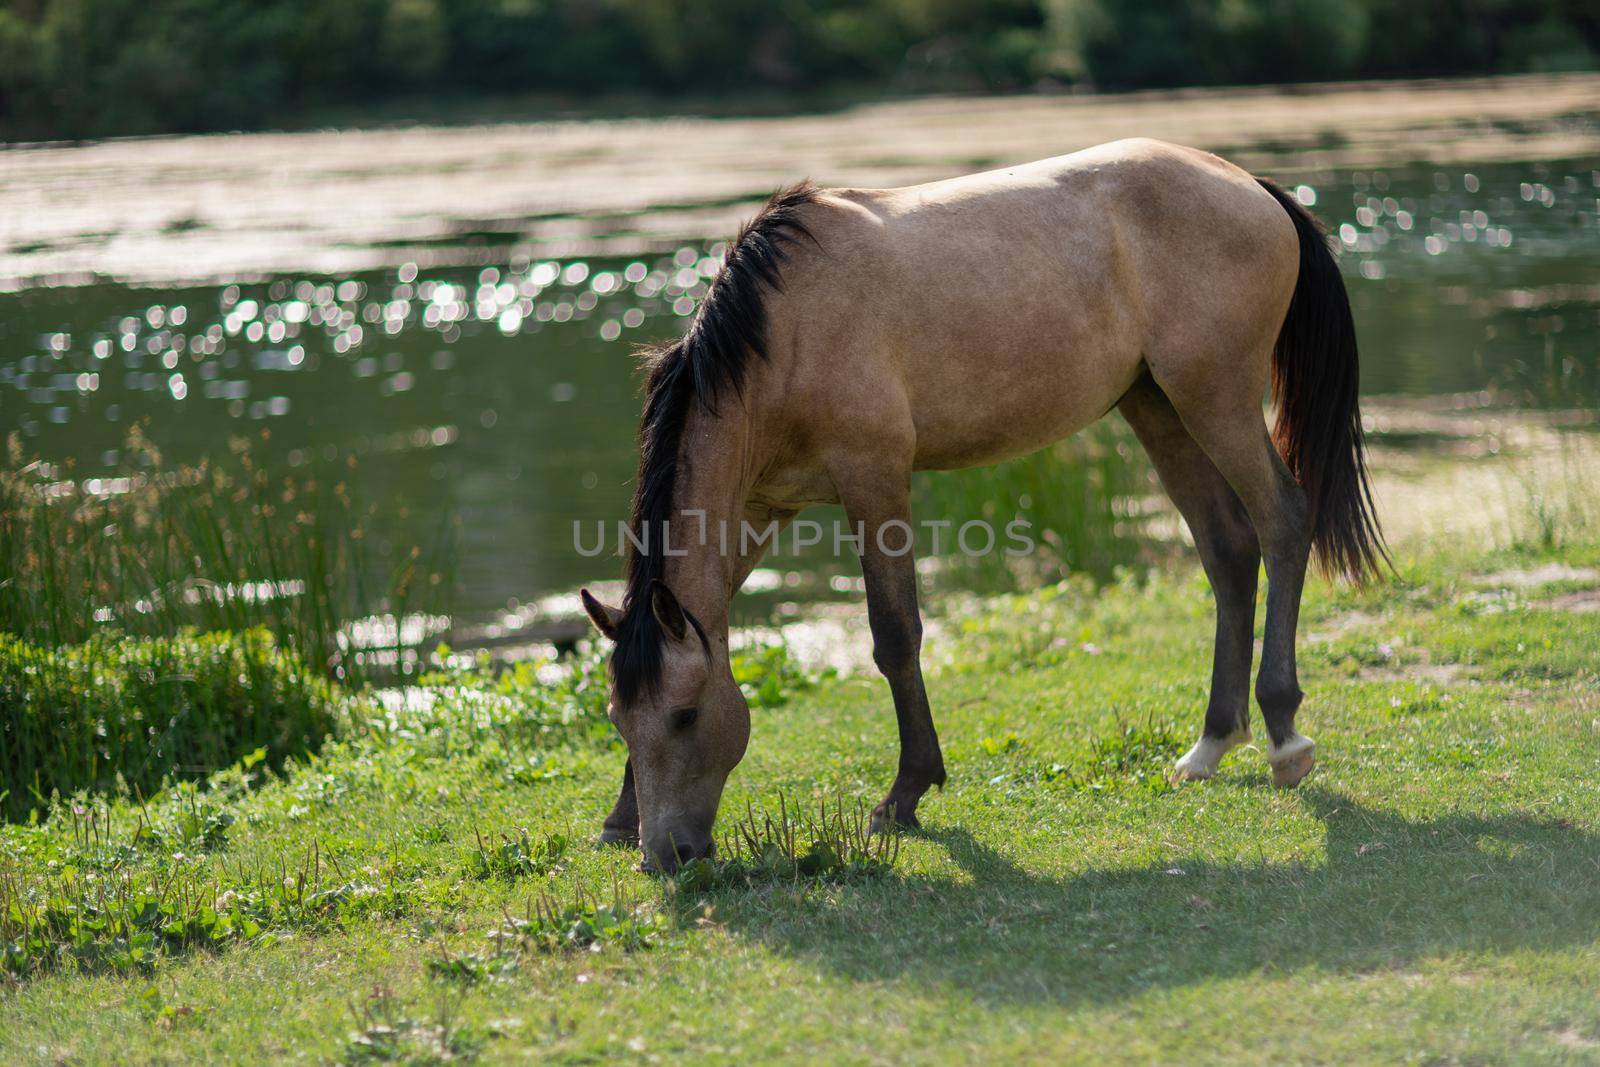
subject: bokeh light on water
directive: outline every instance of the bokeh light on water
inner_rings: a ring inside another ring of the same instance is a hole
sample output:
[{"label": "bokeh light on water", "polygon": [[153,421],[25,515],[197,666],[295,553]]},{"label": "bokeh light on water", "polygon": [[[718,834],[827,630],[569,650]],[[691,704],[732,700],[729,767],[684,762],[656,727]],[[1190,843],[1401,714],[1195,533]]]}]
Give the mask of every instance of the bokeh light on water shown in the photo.
[{"label": "bokeh light on water", "polygon": [[1369,394],[1463,395],[1462,401],[1541,407],[1588,406],[1600,399],[1597,346],[1600,335],[1600,160],[1584,164],[1495,165],[1449,169],[1424,166],[1403,170],[1355,171],[1308,187],[1338,239],[1361,335],[1363,391]]},{"label": "bokeh light on water", "polygon": [[[572,522],[613,521],[626,514],[639,400],[630,348],[680,330],[719,266],[724,247],[713,243],[629,259],[537,260],[505,250],[498,264],[475,269],[400,268],[349,278],[288,277],[162,292],[111,285],[33,289],[0,297],[0,428],[21,433],[26,449],[54,461],[73,460],[75,476],[88,479],[116,464],[127,426],[140,420],[170,460],[191,461],[225,449],[231,436],[270,434],[264,446],[271,460],[301,471],[336,466],[402,519],[385,536],[426,541],[446,513],[459,516],[461,609],[484,614],[617,571],[615,559],[583,559],[572,550]],[[1327,220],[1340,243],[1361,333],[1365,392],[1452,397],[1452,402],[1553,406],[1592,405],[1600,394],[1600,258],[1596,217],[1600,171],[1590,164],[1522,164],[1305,174],[1289,184]]]},{"label": "bokeh light on water", "polygon": [[416,266],[346,280],[297,278],[155,293],[110,286],[28,291],[4,300],[5,355],[0,355],[0,410],[29,450],[52,460],[74,459],[80,478],[116,464],[126,427],[141,420],[168,460],[189,461],[226,448],[230,436],[270,434],[257,451],[290,469],[329,469],[363,481],[362,499],[384,501],[386,514],[406,513],[412,528],[388,531],[395,538],[426,538],[445,514],[463,515],[460,579],[471,610],[503,605],[510,590],[528,596],[595,573],[570,551],[573,519],[612,519],[626,512],[637,401],[628,352],[634,343],[678,330],[677,318],[691,314],[720,262],[721,245],[611,263],[537,261],[420,276]]}]

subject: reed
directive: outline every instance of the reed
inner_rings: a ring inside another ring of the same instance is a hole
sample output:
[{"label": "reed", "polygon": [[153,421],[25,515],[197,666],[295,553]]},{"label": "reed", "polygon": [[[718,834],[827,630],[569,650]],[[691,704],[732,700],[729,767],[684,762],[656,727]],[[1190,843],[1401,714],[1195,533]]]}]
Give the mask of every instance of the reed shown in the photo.
[{"label": "reed", "polygon": [[[355,504],[344,482],[315,477],[279,478],[256,466],[248,446],[236,441],[226,457],[192,466],[169,467],[136,427],[130,434],[122,467],[104,477],[74,479],[71,469],[27,459],[13,435],[6,464],[0,464],[0,631],[44,647],[74,645],[107,633],[169,638],[185,630],[236,632],[264,627],[284,647],[335,679],[360,684],[380,665],[403,677],[414,670],[418,658],[405,647],[407,615],[443,611],[448,593],[449,538],[443,535],[429,554],[413,546],[385,552],[370,535],[378,512]],[[371,616],[392,619],[395,624],[363,628],[384,636],[358,642],[351,623]]]}]

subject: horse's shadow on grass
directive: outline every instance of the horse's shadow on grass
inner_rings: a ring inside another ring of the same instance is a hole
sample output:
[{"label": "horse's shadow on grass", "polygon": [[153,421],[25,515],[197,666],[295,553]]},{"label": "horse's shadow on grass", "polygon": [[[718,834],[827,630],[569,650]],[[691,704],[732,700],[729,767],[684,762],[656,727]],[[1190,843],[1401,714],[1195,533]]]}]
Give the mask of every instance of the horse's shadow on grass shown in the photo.
[{"label": "horse's shadow on grass", "polygon": [[896,875],[826,893],[727,900],[717,910],[730,932],[865,982],[909,977],[959,988],[978,999],[1110,1000],[1156,986],[1177,986],[1219,977],[1316,969],[1333,974],[1407,970],[1425,960],[1452,953],[1492,953],[1590,944],[1600,937],[1600,837],[1564,824],[1527,817],[1451,815],[1418,823],[1360,805],[1336,793],[1313,789],[1302,793],[1326,828],[1324,853],[1309,862],[1212,863],[1182,858],[1152,868],[1089,870],[1063,879],[1031,873],[959,827],[932,828],[920,835],[945,848],[960,876]]}]

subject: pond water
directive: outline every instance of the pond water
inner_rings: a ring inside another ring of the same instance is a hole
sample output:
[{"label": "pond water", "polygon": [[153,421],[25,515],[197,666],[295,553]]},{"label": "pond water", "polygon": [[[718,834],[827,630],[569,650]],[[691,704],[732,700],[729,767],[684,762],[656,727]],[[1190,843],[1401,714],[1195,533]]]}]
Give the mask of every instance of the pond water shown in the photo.
[{"label": "pond water", "polygon": [[[34,289],[0,296],[0,431],[19,431],[27,453],[73,464],[79,479],[116,465],[128,427],[139,421],[167,459],[186,463],[225,451],[231,438],[248,437],[265,460],[288,471],[337,469],[364,500],[381,502],[395,518],[385,535],[401,542],[436,538],[444,516],[458,517],[458,608],[469,615],[488,613],[618,572],[615,558],[583,558],[573,550],[573,522],[614,521],[627,513],[638,405],[631,349],[680,329],[717,268],[721,245],[711,244],[631,259],[544,261],[485,243],[471,268],[397,270],[349,277],[276,277],[208,287],[156,290],[106,284]],[[1461,395],[1462,402],[1567,407],[1600,400],[1600,234],[1596,220],[1600,161],[1305,174],[1299,192],[1339,234],[1362,344],[1363,387],[1366,394]]]}]

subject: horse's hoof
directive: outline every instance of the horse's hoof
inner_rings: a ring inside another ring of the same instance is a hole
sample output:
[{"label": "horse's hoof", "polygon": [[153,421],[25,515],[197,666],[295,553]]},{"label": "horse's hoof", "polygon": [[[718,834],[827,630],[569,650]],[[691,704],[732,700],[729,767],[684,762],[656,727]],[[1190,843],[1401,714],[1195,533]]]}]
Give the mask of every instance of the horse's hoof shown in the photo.
[{"label": "horse's hoof", "polygon": [[625,829],[605,826],[599,838],[600,845],[615,846],[629,848],[639,848],[640,840],[636,832],[630,832]]},{"label": "horse's hoof", "polygon": [[905,829],[920,829],[920,823],[914,810],[902,814],[897,811],[895,807],[886,802],[873,809],[869,826],[869,834],[882,834]]},{"label": "horse's hoof", "polygon": [[1272,769],[1274,787],[1282,789],[1294,788],[1311,772],[1315,764],[1315,745],[1310,739],[1300,735],[1293,735],[1281,746],[1270,746],[1268,754],[1269,763]]},{"label": "horse's hoof", "polygon": [[1202,739],[1177,761],[1172,769],[1171,778],[1174,782],[1202,781],[1211,779],[1216,772],[1221,753],[1208,750],[1209,739]]},{"label": "horse's hoof", "polygon": [[1222,756],[1236,746],[1249,740],[1250,735],[1248,729],[1242,729],[1225,738],[1203,737],[1183,756],[1174,765],[1170,777],[1175,782],[1208,780],[1216,774]]}]

